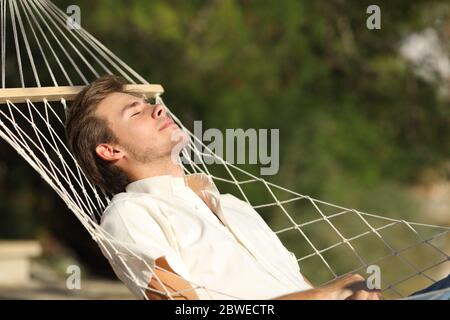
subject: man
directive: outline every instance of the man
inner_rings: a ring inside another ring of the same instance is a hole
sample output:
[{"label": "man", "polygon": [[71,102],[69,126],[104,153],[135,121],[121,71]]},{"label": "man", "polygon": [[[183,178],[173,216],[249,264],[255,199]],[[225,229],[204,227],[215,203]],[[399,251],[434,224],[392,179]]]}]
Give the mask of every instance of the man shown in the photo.
[{"label": "man", "polygon": [[173,159],[173,150],[183,138],[182,132],[167,114],[164,106],[124,92],[124,80],[116,76],[105,76],[89,84],[76,98],[67,113],[66,132],[68,145],[80,165],[95,184],[115,195],[102,216],[101,226],[114,237],[116,244],[132,249],[132,253],[122,253],[134,277],[124,275],[113,265],[117,274],[134,293],[139,294],[139,289],[148,285],[146,296],[151,299],[167,299],[171,293],[175,299],[378,299],[380,293],[366,289],[364,279],[358,275],[349,275],[321,288],[314,288],[301,274],[294,254],[288,251],[255,210],[247,203],[229,194],[220,194],[209,176],[202,174],[184,175],[182,167]]}]

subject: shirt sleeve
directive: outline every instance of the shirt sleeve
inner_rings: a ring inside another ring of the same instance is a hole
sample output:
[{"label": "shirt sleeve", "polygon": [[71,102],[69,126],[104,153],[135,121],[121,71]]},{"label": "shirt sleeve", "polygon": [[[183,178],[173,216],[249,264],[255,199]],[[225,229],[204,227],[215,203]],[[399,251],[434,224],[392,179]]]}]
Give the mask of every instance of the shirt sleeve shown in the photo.
[{"label": "shirt sleeve", "polygon": [[155,261],[159,258],[164,256],[173,271],[185,279],[189,281],[189,274],[186,267],[181,258],[170,244],[167,233],[167,223],[157,204],[147,199],[132,198],[119,200],[106,209],[102,218],[101,226],[110,236],[114,252],[109,258],[111,265],[119,279],[122,280],[129,289],[138,296],[142,296],[143,291],[147,286],[153,275],[152,271],[155,271]]}]

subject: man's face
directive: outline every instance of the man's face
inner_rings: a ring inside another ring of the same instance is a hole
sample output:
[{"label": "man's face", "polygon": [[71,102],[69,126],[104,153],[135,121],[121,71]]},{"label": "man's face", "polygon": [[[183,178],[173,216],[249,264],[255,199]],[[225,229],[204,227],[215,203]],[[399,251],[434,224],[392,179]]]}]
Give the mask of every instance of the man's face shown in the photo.
[{"label": "man's face", "polygon": [[144,100],[143,98],[124,93],[117,92],[109,95],[98,104],[95,115],[107,121],[109,127],[115,134],[119,142],[119,146],[117,146],[130,161],[135,161],[141,163],[146,163],[170,154],[173,148],[179,140],[175,138],[180,136],[180,129],[167,114],[164,106],[160,104],[153,105]]}]

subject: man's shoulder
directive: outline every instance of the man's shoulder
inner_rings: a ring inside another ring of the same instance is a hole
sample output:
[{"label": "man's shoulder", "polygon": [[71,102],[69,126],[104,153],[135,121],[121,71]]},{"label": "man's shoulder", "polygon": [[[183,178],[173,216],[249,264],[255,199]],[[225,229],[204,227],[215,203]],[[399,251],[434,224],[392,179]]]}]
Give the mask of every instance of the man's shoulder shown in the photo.
[{"label": "man's shoulder", "polygon": [[150,208],[156,204],[155,199],[148,194],[143,193],[127,192],[120,192],[122,193],[115,194],[103,212],[101,220],[101,224],[104,224],[106,220],[112,220],[121,219],[123,215],[131,212],[132,214],[138,207],[145,208]]},{"label": "man's shoulder", "polygon": [[238,197],[234,195],[229,193],[224,193],[226,194],[221,194],[221,199],[223,202],[225,206],[234,206],[238,205],[243,207],[248,210],[254,211],[254,209],[252,205],[246,201],[241,199]]},{"label": "man's shoulder", "polygon": [[225,210],[226,214],[229,215],[244,217],[253,219],[253,221],[258,222],[265,224],[265,221],[253,206],[253,205],[246,201],[230,193],[225,193],[227,194],[222,194],[221,201],[222,205]]}]

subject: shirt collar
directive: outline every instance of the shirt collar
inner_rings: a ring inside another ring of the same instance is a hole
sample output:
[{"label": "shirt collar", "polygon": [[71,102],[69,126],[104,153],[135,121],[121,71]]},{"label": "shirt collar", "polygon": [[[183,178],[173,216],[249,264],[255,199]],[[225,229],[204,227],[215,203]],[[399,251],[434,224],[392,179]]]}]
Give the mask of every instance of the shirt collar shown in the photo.
[{"label": "shirt collar", "polygon": [[175,194],[179,191],[187,186],[195,184],[200,187],[201,190],[209,190],[218,193],[218,191],[211,177],[203,173],[196,173],[181,176],[163,175],[150,177],[134,181],[126,186],[126,192],[148,193],[154,195],[161,195],[166,196]]}]

